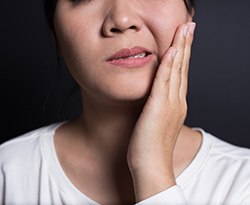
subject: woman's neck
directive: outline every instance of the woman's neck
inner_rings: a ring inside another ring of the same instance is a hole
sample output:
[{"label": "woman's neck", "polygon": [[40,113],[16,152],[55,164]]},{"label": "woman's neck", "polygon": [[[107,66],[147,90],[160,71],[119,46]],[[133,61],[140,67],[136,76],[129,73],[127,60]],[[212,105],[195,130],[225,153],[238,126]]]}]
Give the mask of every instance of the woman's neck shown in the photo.
[{"label": "woman's neck", "polygon": [[111,160],[119,160],[126,157],[127,149],[131,134],[133,131],[134,127],[143,107],[144,102],[143,100],[132,102],[134,103],[128,102],[110,103],[108,102],[89,98],[85,98],[83,105],[83,112],[81,117],[79,120],[79,126],[82,126],[82,130],[83,136],[88,144],[95,146],[95,150],[98,150],[99,154],[106,157]]},{"label": "woman's neck", "polygon": [[[102,166],[103,165],[108,169],[118,169],[116,168],[126,166],[127,150],[131,135],[137,120],[142,110],[144,102],[143,100],[132,103],[115,103],[111,104],[97,99],[89,100],[92,98],[85,98],[83,102],[83,112],[80,118],[73,122],[68,124],[61,132],[66,140],[64,144],[70,144],[74,153],[74,156],[78,156],[84,161],[84,155],[93,156],[92,162],[95,161],[97,166]],[[199,149],[201,142],[201,134],[183,125],[175,147],[173,163],[175,167],[175,174],[179,175],[182,171],[190,162],[196,154]]]}]

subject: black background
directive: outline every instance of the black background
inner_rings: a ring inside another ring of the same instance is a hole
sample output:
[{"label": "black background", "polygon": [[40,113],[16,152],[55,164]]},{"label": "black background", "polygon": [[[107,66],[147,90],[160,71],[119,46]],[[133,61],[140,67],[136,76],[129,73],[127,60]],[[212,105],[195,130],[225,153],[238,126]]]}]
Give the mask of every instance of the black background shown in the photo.
[{"label": "black background", "polygon": [[[2,1],[0,10],[0,97],[1,122],[0,127],[0,143],[31,130],[51,123],[75,117],[79,114],[81,104],[78,90],[68,73],[61,59],[57,58],[54,42],[45,20],[42,0],[14,0],[12,1]],[[250,35],[250,0],[201,0],[196,2],[196,15],[194,19],[197,23],[197,27],[190,69],[188,102],[189,110],[186,124],[193,127],[200,127],[224,140],[234,144],[250,148]]]}]

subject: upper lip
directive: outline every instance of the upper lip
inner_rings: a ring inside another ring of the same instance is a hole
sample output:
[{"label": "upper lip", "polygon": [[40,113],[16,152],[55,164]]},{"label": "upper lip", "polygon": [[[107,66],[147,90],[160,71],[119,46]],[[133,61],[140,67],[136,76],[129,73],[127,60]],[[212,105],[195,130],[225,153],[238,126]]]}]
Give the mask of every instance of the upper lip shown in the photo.
[{"label": "upper lip", "polygon": [[114,60],[119,58],[123,58],[135,55],[142,53],[146,53],[146,55],[153,53],[151,52],[145,48],[137,46],[136,47],[130,48],[124,48],[117,52],[113,55],[108,58],[107,61]]}]

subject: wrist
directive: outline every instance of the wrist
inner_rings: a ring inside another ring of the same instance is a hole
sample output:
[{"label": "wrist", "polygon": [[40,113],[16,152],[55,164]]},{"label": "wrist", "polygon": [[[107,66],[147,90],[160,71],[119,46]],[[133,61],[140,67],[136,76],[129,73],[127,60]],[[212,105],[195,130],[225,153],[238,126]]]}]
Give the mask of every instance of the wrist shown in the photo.
[{"label": "wrist", "polygon": [[152,169],[148,171],[139,171],[139,170],[131,172],[132,177],[133,181],[136,199],[137,202],[144,200],[171,187],[175,185],[176,185],[175,178],[173,172],[171,171],[163,170],[165,171],[154,169]]},{"label": "wrist", "polygon": [[145,153],[135,152],[133,152],[129,151],[127,155],[127,162],[131,172],[140,173],[147,172],[148,169],[151,174],[152,170],[157,170],[158,173],[159,171],[169,173],[173,172],[173,150],[167,149],[167,150],[161,147],[159,147],[153,151],[149,151]]}]

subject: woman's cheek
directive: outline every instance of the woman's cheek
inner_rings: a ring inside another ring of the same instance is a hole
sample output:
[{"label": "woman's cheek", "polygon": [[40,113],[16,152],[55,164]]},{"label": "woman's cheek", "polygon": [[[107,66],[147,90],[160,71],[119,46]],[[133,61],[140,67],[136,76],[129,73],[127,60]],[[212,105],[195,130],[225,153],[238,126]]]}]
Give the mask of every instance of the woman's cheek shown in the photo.
[{"label": "woman's cheek", "polygon": [[158,53],[160,57],[162,57],[167,49],[171,46],[176,30],[179,24],[177,23],[165,21],[153,21],[155,22],[150,25],[151,29],[150,29],[156,44],[157,48],[157,53]]},{"label": "woman's cheek", "polygon": [[162,1],[158,1],[158,3],[155,3],[154,8],[152,5],[148,4],[144,8],[144,12],[145,16],[143,16],[145,24],[149,29],[152,34],[154,39],[155,39],[158,49],[158,53],[162,56],[165,52],[171,45],[176,31],[179,25],[186,23],[188,20],[188,13],[185,6],[182,2],[182,1],[178,3],[170,1],[164,1],[165,3]]}]

